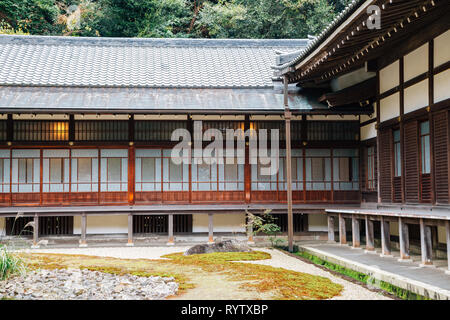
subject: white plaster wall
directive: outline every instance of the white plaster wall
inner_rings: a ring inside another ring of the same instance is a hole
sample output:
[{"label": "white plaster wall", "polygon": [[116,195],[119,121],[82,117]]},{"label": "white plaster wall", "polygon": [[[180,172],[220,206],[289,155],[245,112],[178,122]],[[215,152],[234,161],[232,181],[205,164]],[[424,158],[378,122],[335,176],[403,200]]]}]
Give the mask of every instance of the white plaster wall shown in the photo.
[{"label": "white plaster wall", "polygon": [[324,232],[328,231],[327,219],[327,215],[315,214],[311,214],[309,215],[308,216],[308,231],[324,231]]},{"label": "white plaster wall", "polygon": [[400,96],[398,92],[396,93],[391,95],[381,100],[380,101],[380,120],[381,122],[394,118],[398,117],[400,113]]},{"label": "white plaster wall", "polygon": [[[112,215],[108,216],[87,216],[87,221],[86,234],[105,234],[124,233],[128,233],[128,219],[127,215]],[[74,234],[81,234],[81,216],[74,216]]]},{"label": "white plaster wall", "polygon": [[434,76],[434,101],[435,103],[450,98],[450,69],[447,70],[438,74]]},{"label": "white plaster wall", "polygon": [[6,235],[5,222],[6,224],[5,219],[6,218],[0,218],[0,236],[4,236]]},{"label": "white plaster wall", "polygon": [[376,137],[377,133],[377,131],[375,128],[376,123],[374,122],[360,128],[360,133],[361,141],[367,140],[372,138]]},{"label": "white plaster wall", "polygon": [[[213,228],[214,232],[247,232],[244,226],[245,222],[245,213],[240,214],[219,214],[213,215]],[[193,214],[193,232],[195,233],[204,232],[202,233],[208,232],[208,214]]]},{"label": "white plaster wall", "polygon": [[412,86],[405,89],[404,94],[404,112],[405,114],[424,107],[428,105],[429,100],[428,93],[428,79],[420,82]]},{"label": "white plaster wall", "polygon": [[428,42],[426,44],[420,47],[408,54],[404,56],[404,80],[407,81],[411,79],[428,71]]},{"label": "white plaster wall", "polygon": [[399,77],[399,62],[398,60],[393,63],[380,70],[380,93],[386,92],[387,91],[399,85],[400,80]]},{"label": "white plaster wall", "polygon": [[450,60],[450,30],[449,30],[434,39],[434,66],[436,67],[441,65],[445,63]]}]

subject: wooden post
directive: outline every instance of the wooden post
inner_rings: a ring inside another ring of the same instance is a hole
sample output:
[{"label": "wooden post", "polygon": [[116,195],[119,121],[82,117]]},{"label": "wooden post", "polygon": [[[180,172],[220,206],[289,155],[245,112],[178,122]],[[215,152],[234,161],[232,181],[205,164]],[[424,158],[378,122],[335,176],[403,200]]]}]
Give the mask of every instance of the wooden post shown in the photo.
[{"label": "wooden post", "polygon": [[285,111],[284,115],[285,119],[285,125],[286,161],[286,171],[287,193],[288,217],[288,242],[289,252],[293,252],[293,238],[294,234],[293,229],[293,223],[292,200],[292,185],[291,146],[291,128],[290,124],[292,115],[289,109],[288,102],[288,79],[286,75],[284,78],[284,103]]},{"label": "wooden post", "polygon": [[381,232],[382,248],[382,252],[381,256],[391,256],[391,252],[390,233],[390,226],[389,221],[385,220],[385,219],[382,215],[381,218]]},{"label": "wooden post", "polygon": [[[251,200],[251,166],[249,156],[249,142],[250,138],[246,138],[244,134],[245,147],[244,150],[245,163],[244,164],[244,190],[245,202],[250,204]],[[244,133],[249,132],[250,128],[250,117],[249,115],[245,115],[244,126]]]},{"label": "wooden post", "polygon": [[329,215],[328,216],[328,242],[333,243],[335,243],[335,219],[333,216]]},{"label": "wooden post", "polygon": [[85,213],[83,212],[81,216],[81,235],[79,247],[87,247],[86,234],[87,222],[87,218]]},{"label": "wooden post", "polygon": [[369,219],[369,215],[365,217],[366,237],[366,252],[373,252],[375,251],[374,240],[374,232],[373,221]]},{"label": "wooden post", "polygon": [[359,248],[360,246],[360,226],[359,221],[356,216],[353,215],[352,218],[352,247],[355,248]]},{"label": "wooden post", "polygon": [[420,228],[421,248],[421,252],[422,262],[421,266],[427,266],[432,265],[432,246],[431,231],[431,227],[426,225],[425,226],[424,220],[422,217],[420,220]]},{"label": "wooden post", "polygon": [[168,240],[167,245],[174,245],[173,227],[173,214],[169,214],[168,217]]},{"label": "wooden post", "polygon": [[339,236],[340,244],[347,244],[346,235],[346,229],[345,220],[342,214],[339,214]]},{"label": "wooden post", "polygon": [[248,244],[254,244],[253,233],[253,222],[251,221],[247,221],[247,226],[248,240]]},{"label": "wooden post", "polygon": [[128,216],[128,239],[127,246],[134,246],[133,237],[133,217],[132,213],[129,213]]},{"label": "wooden post", "polygon": [[410,260],[409,247],[409,230],[408,226],[403,220],[400,216],[398,221],[399,225],[399,236],[400,256],[400,261],[403,260]]},{"label": "wooden post", "polygon": [[38,245],[39,237],[39,218],[37,214],[35,212],[34,219],[33,237],[33,241],[32,248],[39,248],[39,243]]},{"label": "wooden post", "polygon": [[450,274],[450,222],[448,219],[446,222],[446,238],[447,248],[447,252],[448,268],[446,272],[448,274]]},{"label": "wooden post", "polygon": [[134,142],[130,140],[128,150],[128,204],[131,206],[135,204],[135,151]]},{"label": "wooden post", "polygon": [[208,243],[214,243],[213,234],[213,215],[214,214],[210,213],[208,215]]}]

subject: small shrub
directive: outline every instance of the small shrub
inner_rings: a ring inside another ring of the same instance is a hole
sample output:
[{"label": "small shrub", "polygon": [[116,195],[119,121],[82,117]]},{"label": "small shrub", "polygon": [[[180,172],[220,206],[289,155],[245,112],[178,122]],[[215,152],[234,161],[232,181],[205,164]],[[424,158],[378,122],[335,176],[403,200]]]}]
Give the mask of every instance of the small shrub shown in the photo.
[{"label": "small shrub", "polygon": [[247,211],[246,212],[248,218],[248,222],[244,227],[252,226],[254,236],[255,234],[262,233],[266,235],[269,236],[269,240],[273,247],[280,245],[284,240],[276,237],[281,233],[281,229],[275,222],[276,218],[271,215],[271,210],[267,208],[261,216],[257,216]]},{"label": "small shrub", "polygon": [[14,274],[21,274],[25,272],[25,267],[23,261],[19,258],[10,252],[8,250],[6,246],[0,246],[0,280],[5,280],[10,276]]}]

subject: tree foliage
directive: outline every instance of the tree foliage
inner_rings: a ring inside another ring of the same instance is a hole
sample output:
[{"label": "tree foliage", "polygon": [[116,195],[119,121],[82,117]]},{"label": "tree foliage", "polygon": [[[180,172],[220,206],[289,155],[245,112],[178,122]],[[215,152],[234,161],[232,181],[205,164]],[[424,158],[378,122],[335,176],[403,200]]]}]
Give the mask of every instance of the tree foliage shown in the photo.
[{"label": "tree foliage", "polygon": [[9,25],[14,32],[19,31],[32,34],[86,36],[133,37],[190,37],[213,38],[304,38],[308,35],[316,35],[352,0],[58,0],[0,0],[0,20]]}]

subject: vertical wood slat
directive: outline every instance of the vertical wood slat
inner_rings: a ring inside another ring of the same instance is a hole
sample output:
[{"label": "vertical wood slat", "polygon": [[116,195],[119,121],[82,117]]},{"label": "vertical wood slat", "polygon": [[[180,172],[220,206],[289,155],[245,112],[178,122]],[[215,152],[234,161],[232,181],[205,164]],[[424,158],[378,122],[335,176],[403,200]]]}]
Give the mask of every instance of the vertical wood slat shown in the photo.
[{"label": "vertical wood slat", "polygon": [[419,187],[420,183],[419,176],[419,154],[418,131],[418,121],[412,121],[405,124],[404,127],[405,143],[404,147],[405,153],[405,158],[403,162],[404,166],[405,178],[405,201],[411,203],[419,203]]},{"label": "vertical wood slat", "polygon": [[379,159],[379,171],[378,169],[379,177],[379,190],[380,188],[379,196],[382,202],[391,202],[392,198],[392,188],[391,181],[392,183],[391,161],[394,159],[391,159],[391,150],[392,146],[391,131],[389,130],[379,130],[379,151],[378,155]]},{"label": "vertical wood slat", "polygon": [[448,117],[448,110],[447,110],[433,114],[431,124],[433,128],[433,147],[434,177],[435,199],[437,204],[449,204],[449,154],[448,145],[449,143],[448,138],[449,134]]}]

